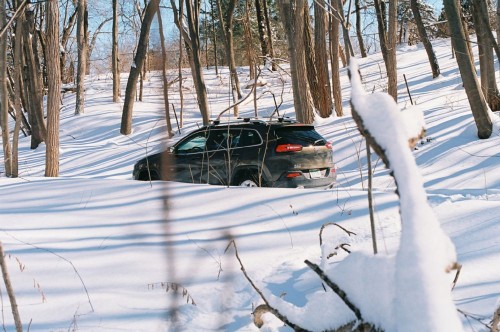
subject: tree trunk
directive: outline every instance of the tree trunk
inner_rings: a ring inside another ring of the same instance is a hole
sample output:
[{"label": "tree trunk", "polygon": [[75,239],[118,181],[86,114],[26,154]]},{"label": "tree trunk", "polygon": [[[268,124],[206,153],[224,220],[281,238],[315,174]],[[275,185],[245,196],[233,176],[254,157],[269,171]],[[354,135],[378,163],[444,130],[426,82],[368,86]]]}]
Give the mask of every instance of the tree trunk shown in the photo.
[{"label": "tree trunk", "polygon": [[[179,35],[179,60],[178,64],[179,84],[179,88],[180,110],[180,128],[183,128],[183,121],[184,99],[182,87],[183,77],[182,68],[184,44],[183,38],[183,34],[181,32]],[[183,26],[182,22],[183,14],[183,1],[180,1],[179,12],[180,26]],[[216,56],[217,54],[216,50],[218,50],[214,44],[215,54],[215,65],[216,75],[218,75],[217,62]]]},{"label": "tree trunk", "polygon": [[440,75],[440,70],[438,62],[431,43],[428,37],[420,14],[419,5],[417,0],[410,0],[410,4],[411,8],[415,21],[420,39],[424,45],[432,72],[432,77],[435,78]]},{"label": "tree trunk", "polygon": [[462,26],[458,7],[456,1],[444,1],[444,6],[446,13],[456,56],[457,63],[459,68],[471,109],[478,131],[478,138],[485,139],[490,137],[492,133],[492,121],[488,113],[488,108],[475,72],[475,68],[473,68],[465,39],[465,33]]},{"label": "tree trunk", "polygon": [[155,14],[159,6],[159,0],[151,0],[148,4],[145,10],[145,14],[141,26],[141,31],[138,43],[137,50],[130,72],[127,83],[121,125],[120,133],[124,135],[129,135],[132,130],[132,116],[136,93],[137,81],[143,67],[149,38],[150,27]]},{"label": "tree trunk", "polygon": [[86,72],[87,59],[88,53],[88,45],[86,37],[85,26],[85,14],[87,10],[87,0],[79,0],[77,10],[78,14],[77,23],[77,40],[78,54],[77,77],[77,87],[76,96],[75,111],[75,115],[79,115],[84,113],[85,101],[85,91],[84,80]]},{"label": "tree trunk", "polygon": [[272,37],[272,31],[269,16],[269,12],[267,4],[267,0],[262,2],[263,6],[263,9],[265,25],[266,25],[267,38],[269,53],[272,63],[271,69],[272,71],[276,71],[277,70],[277,66],[274,60],[274,49]]},{"label": "tree trunk", "polygon": [[397,102],[397,78],[395,50],[396,36],[397,12],[396,13],[397,1],[395,0],[390,0],[389,9],[389,31],[386,30],[386,26],[384,3],[379,0],[374,0],[377,17],[381,50],[386,68],[388,80],[388,94],[392,96]]},{"label": "tree trunk", "polygon": [[251,9],[251,4],[250,0],[245,0],[245,14],[243,24],[244,22],[244,29],[245,49],[247,57],[249,68],[250,78],[251,80],[255,79],[255,67],[257,64],[256,58],[252,46],[252,35],[250,23],[250,17],[249,13]]},{"label": "tree trunk", "polygon": [[[347,61],[352,56],[354,56],[354,53],[351,41],[349,35],[349,27],[347,22],[346,24],[345,19],[344,19],[343,19],[341,23],[342,27],[345,50]],[[343,7],[343,0],[338,0],[338,13],[344,18],[344,14]]]},{"label": "tree trunk", "polygon": [[[0,39],[0,124],[2,131],[2,137],[5,171],[5,175],[8,177],[12,176],[12,154],[10,140],[10,135],[8,119],[8,114],[9,106],[8,102],[7,79],[7,32]],[[6,17],[6,7],[5,0],[0,0],[0,26],[5,27],[7,22]]]},{"label": "tree trunk", "polygon": [[[331,64],[332,80],[332,88],[335,111],[337,116],[343,116],[342,95],[341,91],[339,56],[340,58],[340,46],[339,42],[340,34],[340,28],[339,30],[340,20],[334,16],[330,16],[330,29],[329,33],[330,39]],[[338,4],[336,0],[331,0],[333,8],[337,8],[337,4]]]},{"label": "tree trunk", "polygon": [[257,20],[257,25],[259,38],[261,49],[261,54],[264,58],[264,64],[267,68],[268,61],[270,56],[269,52],[267,36],[266,28],[264,19],[264,15],[261,4],[261,2],[266,0],[254,0]]},{"label": "tree trunk", "polygon": [[[295,0],[295,6],[292,6],[291,1],[283,0],[278,1],[288,41],[288,49],[290,57],[290,67],[292,79],[292,84],[294,99],[294,104],[297,121],[305,123],[312,123],[314,119],[313,107],[309,87],[308,81],[304,79],[307,75],[305,59],[303,29],[304,24],[303,11],[304,0]],[[296,8],[295,12],[292,7]]]},{"label": "tree trunk", "polygon": [[113,15],[112,38],[112,64],[113,86],[113,102],[119,102],[121,94],[120,91],[120,77],[119,62],[118,39],[118,0],[113,0]]},{"label": "tree trunk", "polygon": [[483,93],[490,108],[494,112],[500,110],[500,101],[498,88],[496,83],[495,74],[493,50],[492,41],[489,35],[490,29],[487,4],[483,1],[473,0],[472,3],[471,10],[477,37],[478,47],[479,52],[480,72],[481,85]]},{"label": "tree trunk", "polygon": [[326,118],[332,114],[332,108],[331,89],[328,68],[328,55],[326,41],[327,29],[326,31],[327,18],[325,10],[314,1],[315,28],[314,31],[315,65],[316,67],[318,84],[320,92],[320,97],[318,110],[321,117]]},{"label": "tree trunk", "polygon": [[198,103],[203,120],[203,125],[208,125],[210,121],[209,116],[209,111],[207,93],[202,69],[200,52],[199,29],[199,16],[200,10],[198,1],[189,0],[185,0],[187,21],[187,27],[188,31],[184,31],[184,25],[180,25],[179,14],[175,2],[171,0],[171,4],[174,12],[174,20],[179,30],[183,35],[189,53],[188,56],[197,95]]},{"label": "tree trunk", "polygon": [[388,62],[386,65],[388,80],[388,92],[395,100],[397,103],[397,97],[398,93],[397,88],[397,65],[396,54],[397,32],[397,14],[398,0],[389,0],[389,16],[388,39],[387,37],[389,50],[388,51]]},{"label": "tree trunk", "polygon": [[170,139],[173,135],[173,133],[169,108],[169,97],[168,88],[167,67],[166,69],[167,63],[167,57],[165,43],[161,13],[161,9],[158,9],[157,14],[159,29],[160,38],[162,53],[162,68],[163,86],[163,90],[165,110],[167,129],[167,134]]},{"label": "tree trunk", "polygon": [[46,56],[45,61],[47,69],[47,82],[48,86],[47,99],[47,127],[46,154],[45,177],[57,177],[59,174],[59,142],[60,94],[61,88],[59,58],[59,8],[57,0],[48,0],[46,4]]},{"label": "tree trunk", "polygon": [[304,2],[303,13],[303,17],[304,21],[303,25],[304,47],[304,51],[306,63],[307,77],[310,89],[312,99],[314,107],[319,112],[321,105],[320,106],[321,94],[322,92],[319,85],[317,67],[316,69],[315,50],[313,44],[313,35],[312,28],[310,20],[309,9],[307,2]]},{"label": "tree trunk", "polygon": [[[228,3],[228,7],[224,18],[222,9],[221,0],[217,0],[219,15],[220,22],[223,27],[225,48],[231,79],[231,84],[233,92],[233,99],[236,104],[237,99],[241,99],[242,97],[239,81],[237,73],[235,60],[234,55],[233,23],[234,19],[234,12],[237,0],[230,0]],[[234,115],[238,117],[238,108],[234,106]]]},{"label": "tree trunk", "polygon": [[13,145],[12,154],[13,158],[12,167],[12,177],[19,177],[19,161],[18,156],[19,136],[21,125],[23,115],[21,105],[22,76],[22,56],[23,58],[22,49],[22,26],[25,14],[21,13],[16,20],[14,54],[14,85],[15,93],[14,98],[15,120],[15,124],[13,136]]},{"label": "tree trunk", "polygon": [[496,28],[497,44],[499,44],[500,46],[500,1],[497,1],[496,16]]},{"label": "tree trunk", "polygon": [[360,0],[355,0],[356,21],[356,33],[360,50],[361,55],[363,58],[367,57],[367,54],[362,35],[361,28],[361,13]]},{"label": "tree trunk", "polygon": [[23,76],[25,84],[26,96],[29,100],[28,115],[32,130],[31,141],[31,149],[36,149],[40,143],[46,141],[47,131],[44,118],[44,114],[42,102],[42,89],[41,85],[42,81],[39,76],[33,48],[33,45],[36,44],[34,32],[34,26],[35,20],[33,11],[25,11],[26,18],[23,23],[23,37],[26,63],[25,72]]}]

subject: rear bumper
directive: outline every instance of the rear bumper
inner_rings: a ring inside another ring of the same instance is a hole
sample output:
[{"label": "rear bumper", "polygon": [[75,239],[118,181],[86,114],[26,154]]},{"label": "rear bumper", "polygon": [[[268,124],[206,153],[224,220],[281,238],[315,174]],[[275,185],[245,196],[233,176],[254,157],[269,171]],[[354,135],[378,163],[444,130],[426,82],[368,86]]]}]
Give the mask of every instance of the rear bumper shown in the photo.
[{"label": "rear bumper", "polygon": [[282,188],[326,188],[331,187],[335,184],[337,175],[335,170],[335,172],[330,171],[329,175],[324,177],[314,179],[307,176],[308,175],[303,175],[291,178],[287,178],[285,173],[277,181],[268,184],[269,187]]}]

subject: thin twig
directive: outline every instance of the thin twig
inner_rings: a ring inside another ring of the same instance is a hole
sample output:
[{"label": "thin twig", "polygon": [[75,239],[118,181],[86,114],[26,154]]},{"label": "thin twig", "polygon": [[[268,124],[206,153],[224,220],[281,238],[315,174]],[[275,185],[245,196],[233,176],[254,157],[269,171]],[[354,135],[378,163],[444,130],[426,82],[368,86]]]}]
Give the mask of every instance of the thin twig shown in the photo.
[{"label": "thin twig", "polygon": [[328,276],[323,272],[319,266],[313,263],[308,260],[305,260],[305,264],[313,270],[341,299],[345,303],[347,307],[352,310],[358,320],[358,321],[362,321],[362,316],[360,310],[349,300],[347,295],[337,284],[330,280]]},{"label": "thin twig", "polygon": [[240,265],[240,268],[243,273],[245,277],[254,289],[260,296],[265,303],[269,307],[269,311],[273,314],[284,323],[294,329],[294,331],[308,331],[303,328],[289,321],[287,317],[283,315],[276,309],[272,307],[269,303],[261,290],[256,286],[252,280],[248,275],[240,258],[238,252],[236,244],[233,238],[229,243],[225,251],[227,251],[232,244],[235,250],[235,255]]},{"label": "thin twig", "polygon": [[44,251],[54,255],[55,256],[61,259],[71,265],[71,266],[78,277],[85,291],[91,309],[91,313],[95,311],[91,301],[89,293],[87,288],[80,274],[73,263],[71,261],[64,257],[51,250],[37,246],[19,239],[12,235],[7,233],[9,236],[19,242],[32,247],[36,249]]}]

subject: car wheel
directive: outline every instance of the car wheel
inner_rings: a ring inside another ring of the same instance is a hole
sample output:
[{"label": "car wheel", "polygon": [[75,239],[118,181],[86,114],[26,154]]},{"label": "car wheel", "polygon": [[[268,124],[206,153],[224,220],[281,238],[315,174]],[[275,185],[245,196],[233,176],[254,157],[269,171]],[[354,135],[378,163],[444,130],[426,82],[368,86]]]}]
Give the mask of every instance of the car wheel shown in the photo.
[{"label": "car wheel", "polygon": [[246,179],[248,180],[243,180],[239,185],[239,186],[246,187],[258,187],[258,184],[256,183],[252,180]]},{"label": "car wheel", "polygon": [[259,179],[257,172],[247,171],[238,176],[238,181],[237,179],[236,183],[238,186],[247,187],[260,187],[260,186],[264,187],[265,185],[262,179],[260,182]]}]

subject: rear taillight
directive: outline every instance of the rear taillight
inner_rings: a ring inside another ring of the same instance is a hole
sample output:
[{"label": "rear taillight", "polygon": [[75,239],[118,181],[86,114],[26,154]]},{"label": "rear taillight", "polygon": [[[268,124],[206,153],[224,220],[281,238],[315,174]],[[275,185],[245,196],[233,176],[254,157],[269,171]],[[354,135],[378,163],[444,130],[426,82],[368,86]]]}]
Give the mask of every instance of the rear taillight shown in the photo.
[{"label": "rear taillight", "polygon": [[332,143],[328,142],[325,144],[325,146],[326,148],[331,150],[332,148]]},{"label": "rear taillight", "polygon": [[302,172],[288,172],[285,177],[289,179],[294,178],[301,176],[302,176]]},{"label": "rear taillight", "polygon": [[294,152],[301,151],[302,149],[302,145],[298,144],[279,144],[281,145],[277,145],[275,150],[279,153],[286,152]]}]

